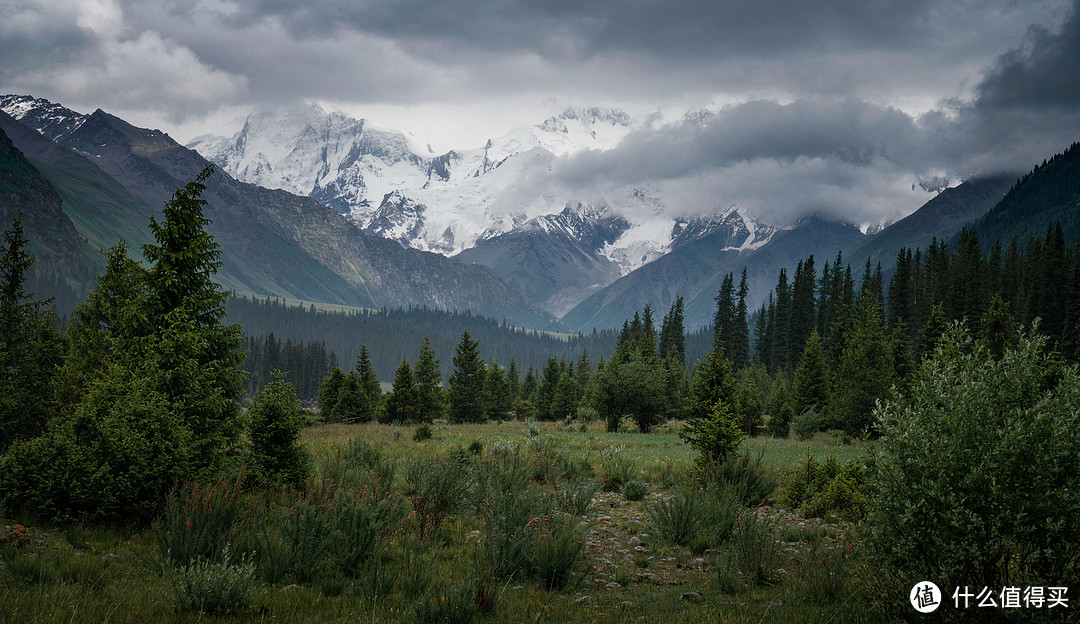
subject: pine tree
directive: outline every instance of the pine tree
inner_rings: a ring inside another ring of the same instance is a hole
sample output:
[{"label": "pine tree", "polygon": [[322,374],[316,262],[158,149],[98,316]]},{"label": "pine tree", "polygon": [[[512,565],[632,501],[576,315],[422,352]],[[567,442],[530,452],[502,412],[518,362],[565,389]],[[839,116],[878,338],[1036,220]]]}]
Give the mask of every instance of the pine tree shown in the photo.
[{"label": "pine tree", "polygon": [[577,385],[567,372],[563,372],[560,376],[555,389],[551,407],[551,414],[553,418],[559,420],[571,418],[576,414],[578,405],[577,398]]},{"label": "pine tree", "polygon": [[396,370],[391,392],[384,401],[383,420],[389,422],[411,423],[420,421],[421,416],[417,408],[416,386],[408,360],[404,359]]},{"label": "pine tree", "polygon": [[23,234],[21,218],[13,217],[11,227],[3,233],[5,248],[0,260],[0,455],[16,439],[33,437],[42,432],[53,407],[49,387],[63,352],[63,343],[56,326],[54,315],[48,301],[39,301],[25,291],[27,273],[35,260],[25,249],[28,243]]},{"label": "pine tree", "polygon": [[769,417],[766,427],[771,435],[778,438],[785,439],[790,435],[791,424],[794,417],[794,411],[793,402],[787,387],[782,380],[778,379],[769,398],[767,409]]},{"label": "pine tree", "polygon": [[363,386],[358,372],[355,368],[346,375],[336,402],[330,414],[330,422],[363,422],[372,412],[371,405]]},{"label": "pine tree", "polygon": [[251,423],[251,452],[252,474],[254,482],[265,487],[288,485],[298,486],[307,478],[309,461],[306,451],[300,440],[300,432],[304,423],[303,409],[300,405],[292,385],[285,381],[281,371],[274,370],[273,375],[274,381],[263,389],[251,404],[248,413]]},{"label": "pine tree", "polygon": [[871,294],[861,302],[853,324],[844,335],[844,349],[831,398],[830,416],[836,420],[832,423],[853,436],[868,431],[872,424],[872,411],[877,400],[888,398],[894,372],[891,346],[884,333],[880,315],[880,306]]},{"label": "pine tree", "polygon": [[[204,228],[209,221],[202,215],[204,182],[214,170],[210,164],[194,180],[178,190],[163,209],[163,223],[151,218],[150,228],[157,243],[142,246],[144,255],[149,264],[145,313],[149,329],[155,333],[183,332],[184,352],[161,355],[163,370],[186,371],[171,377],[163,392],[172,399],[192,431],[197,471],[212,470],[219,463],[220,452],[237,442],[241,426],[239,399],[243,391],[241,371],[243,330],[239,325],[225,326],[221,322],[225,315],[224,303],[229,293],[213,280],[221,265],[219,245]],[[198,372],[184,367],[189,360],[198,364]]]},{"label": "pine tree", "polygon": [[442,386],[442,375],[439,360],[435,357],[435,353],[431,346],[429,337],[425,337],[420,349],[413,375],[416,383],[416,408],[418,412],[417,418],[424,423],[445,418],[448,412],[448,408],[445,390]]},{"label": "pine tree", "polygon": [[788,335],[789,345],[786,366],[791,370],[799,363],[805,343],[816,326],[815,314],[816,310],[815,286],[816,282],[816,273],[814,267],[814,259],[812,255],[804,261],[798,263],[792,288],[791,304]]},{"label": "pine tree", "polygon": [[675,361],[682,362],[685,368],[686,355],[684,318],[684,303],[683,298],[680,294],[662,320],[661,332],[659,340],[659,355],[661,359],[666,359],[670,356],[674,357]]},{"label": "pine tree", "polygon": [[374,420],[383,399],[382,389],[380,383],[368,354],[367,345],[361,344],[355,368],[358,376],[358,384],[366,404],[359,415],[360,422],[369,422]]},{"label": "pine tree", "polygon": [[808,409],[821,410],[828,404],[828,379],[823,351],[819,334],[814,330],[807,342],[800,361],[795,373],[794,388],[794,412],[800,414]]},{"label": "pine tree", "polygon": [[453,371],[449,380],[449,399],[451,420],[458,423],[483,422],[485,417],[482,394],[483,390],[485,367],[478,350],[478,341],[473,340],[468,330],[465,330],[456,348],[453,358]]},{"label": "pine tree", "polygon": [[735,310],[734,323],[734,329],[729,347],[729,351],[734,370],[740,370],[749,365],[749,334],[747,300],[749,293],[749,287],[747,281],[747,271],[745,265],[742,271]]},{"label": "pine tree", "polygon": [[319,391],[318,404],[318,414],[320,419],[327,421],[331,421],[331,415],[339,399],[341,391],[346,381],[346,376],[342,370],[336,366],[331,369],[330,374],[324,379]]},{"label": "pine tree", "polygon": [[737,411],[737,382],[731,371],[730,362],[725,358],[723,345],[719,336],[714,334],[714,342],[712,348],[706,354],[704,362],[699,361],[694,372],[687,409],[689,418],[709,419],[718,402],[723,402],[734,415]]},{"label": "pine tree", "polygon": [[484,384],[484,411],[488,418],[497,419],[506,419],[513,410],[513,401],[509,389],[509,385],[505,371],[499,366],[497,362],[493,362],[486,370]]}]

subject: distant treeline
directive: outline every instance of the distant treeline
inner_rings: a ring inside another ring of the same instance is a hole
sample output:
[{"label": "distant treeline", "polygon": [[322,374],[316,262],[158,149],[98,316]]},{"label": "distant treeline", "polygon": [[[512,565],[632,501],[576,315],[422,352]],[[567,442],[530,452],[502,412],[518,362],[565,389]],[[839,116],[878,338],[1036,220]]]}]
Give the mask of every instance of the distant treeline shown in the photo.
[{"label": "distant treeline", "polygon": [[[226,304],[227,323],[241,323],[248,338],[249,359],[244,368],[249,372],[248,391],[254,392],[270,379],[268,372],[275,365],[283,371],[304,371],[288,374],[301,399],[313,399],[318,391],[308,383],[321,371],[335,364],[348,372],[354,364],[361,344],[365,345],[379,379],[385,382],[393,380],[395,371],[404,359],[415,363],[419,347],[427,336],[438,359],[444,363],[444,380],[449,373],[448,366],[463,330],[467,328],[479,344],[480,355],[488,362],[507,366],[513,358],[523,375],[531,366],[538,371],[546,365],[549,357],[575,362],[585,350],[593,360],[614,353],[619,333],[611,330],[586,334],[555,334],[511,327],[496,320],[464,312],[450,312],[423,307],[342,312],[321,310],[312,305],[289,304],[279,299],[265,298],[231,297]],[[711,329],[687,335],[687,362],[691,367],[712,343]]]}]

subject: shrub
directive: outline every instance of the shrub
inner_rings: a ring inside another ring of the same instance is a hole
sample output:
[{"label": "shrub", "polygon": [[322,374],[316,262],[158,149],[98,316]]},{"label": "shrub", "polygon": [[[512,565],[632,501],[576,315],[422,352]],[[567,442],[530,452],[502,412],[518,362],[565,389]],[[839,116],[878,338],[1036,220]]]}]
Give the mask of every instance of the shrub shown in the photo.
[{"label": "shrub", "polygon": [[865,516],[866,496],[869,486],[864,465],[858,461],[840,463],[833,454],[826,456],[825,460],[815,462],[812,454],[790,474],[783,496],[783,503],[792,509],[799,509],[804,517],[823,517],[828,512],[836,512],[843,520],[858,521]]},{"label": "shrub", "polygon": [[556,494],[559,508],[568,513],[578,516],[582,515],[587,511],[600,488],[598,484],[582,481],[575,483],[571,483],[560,488]]},{"label": "shrub", "polygon": [[[984,344],[974,342],[961,324],[954,324],[943,334],[932,357],[922,363],[906,393],[878,408],[875,415],[882,440],[871,456],[876,485],[868,516],[879,529],[869,537],[873,553],[908,578],[932,578],[941,586],[970,585],[996,587],[1076,584],[1080,543],[1080,425],[1080,372],[1043,353],[1045,339],[1036,334],[1037,327],[1020,334],[1015,346],[1004,350],[1000,358],[993,357]],[[889,555],[903,552],[902,560]]]},{"label": "shrub", "polygon": [[603,489],[607,491],[618,491],[627,482],[631,479],[634,473],[635,461],[625,453],[625,446],[619,445],[604,448],[601,452],[601,476]]},{"label": "shrub", "polygon": [[461,582],[449,588],[437,589],[429,594],[426,598],[418,602],[415,608],[415,617],[417,624],[472,624],[477,618],[477,584],[474,580],[470,579]]},{"label": "shrub", "polygon": [[646,506],[646,515],[651,524],[662,538],[678,545],[684,545],[700,534],[702,520],[703,500],[697,490],[687,488],[676,492],[674,496],[668,497]]},{"label": "shrub", "polygon": [[167,498],[164,511],[154,524],[154,533],[161,555],[177,566],[187,566],[199,558],[215,561],[225,550],[226,542],[243,509],[239,498],[243,475],[242,471],[232,485],[222,477],[214,485],[204,486],[197,482],[176,486]]},{"label": "shrub", "polygon": [[648,486],[643,482],[635,480],[630,480],[623,486],[623,497],[631,501],[641,501],[648,492]]},{"label": "shrub", "polygon": [[837,543],[830,543],[819,537],[813,537],[798,556],[797,573],[801,582],[800,590],[804,599],[829,603],[837,602],[844,596],[850,575],[851,564],[850,560],[851,550],[850,542],[843,540]]},{"label": "shrub", "polygon": [[415,430],[412,439],[416,442],[420,442],[433,438],[433,433],[429,424],[423,423],[418,426]]},{"label": "shrub", "polygon": [[597,421],[599,417],[599,412],[594,408],[586,406],[578,407],[577,414],[577,420],[584,424],[590,424]]},{"label": "shrub", "polygon": [[735,497],[742,505],[749,507],[761,506],[775,491],[778,481],[773,472],[764,466],[762,451],[755,458],[748,450],[737,456],[729,456],[723,461],[711,466],[706,466],[701,469],[701,478],[704,483],[728,484],[732,486]]},{"label": "shrub", "polygon": [[807,409],[797,416],[792,424],[792,430],[803,440],[807,440],[812,439],[819,430],[822,422],[822,417],[820,413],[813,409]]},{"label": "shrub", "polygon": [[574,517],[566,514],[551,513],[538,518],[525,527],[529,541],[528,560],[530,572],[548,589],[562,589],[568,585],[581,559],[581,549],[584,541],[583,531]]},{"label": "shrub", "polygon": [[409,461],[406,465],[406,494],[411,497],[418,533],[422,537],[442,523],[446,516],[455,511],[462,504],[469,489],[468,471],[463,458],[459,455],[449,454],[440,457],[422,458]]},{"label": "shrub", "polygon": [[178,609],[199,612],[213,615],[239,613],[249,611],[258,589],[255,579],[255,567],[245,556],[235,560],[227,545],[215,560],[199,559],[179,569],[176,573],[176,586],[171,600]]},{"label": "shrub", "polygon": [[693,418],[684,423],[680,436],[698,452],[696,460],[701,466],[721,462],[734,452],[747,434],[740,427],[740,416],[734,412],[731,405],[723,400],[718,400],[712,407],[706,416]]},{"label": "shrub", "polygon": [[753,510],[746,509],[739,513],[734,529],[732,545],[739,570],[751,584],[760,585],[769,584],[776,580],[778,571],[783,560],[777,525],[774,520]]}]

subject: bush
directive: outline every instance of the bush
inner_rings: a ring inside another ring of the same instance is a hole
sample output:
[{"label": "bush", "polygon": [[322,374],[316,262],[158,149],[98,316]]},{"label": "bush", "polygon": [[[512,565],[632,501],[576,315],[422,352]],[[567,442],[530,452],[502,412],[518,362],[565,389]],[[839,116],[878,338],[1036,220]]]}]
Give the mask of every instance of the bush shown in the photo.
[{"label": "bush", "polygon": [[625,446],[619,445],[604,448],[601,452],[601,467],[600,471],[603,490],[608,491],[617,491],[634,476],[635,461],[625,453]]},{"label": "bush", "polygon": [[586,406],[578,407],[577,414],[577,420],[584,424],[590,424],[597,421],[599,418],[599,412],[594,408]]},{"label": "bush", "polygon": [[755,458],[748,450],[737,456],[730,456],[715,465],[702,467],[700,475],[704,483],[726,484],[732,487],[736,499],[743,505],[749,507],[757,507],[763,504],[775,491],[778,481],[774,473],[763,465],[763,452],[759,452]]},{"label": "bush", "polygon": [[813,537],[798,556],[797,574],[801,582],[800,592],[805,600],[832,603],[839,601],[845,595],[851,571],[851,545],[849,541],[843,540],[837,543],[828,543],[820,537]]},{"label": "bush", "polygon": [[176,574],[176,588],[171,600],[178,609],[203,613],[212,615],[242,613],[251,610],[253,601],[258,589],[255,578],[255,566],[243,556],[235,560],[227,545],[215,560],[199,559],[179,569]]},{"label": "bush", "polygon": [[180,566],[187,566],[199,559],[215,561],[225,550],[226,542],[243,510],[239,498],[242,481],[242,473],[231,486],[223,477],[212,486],[202,486],[198,482],[176,486],[167,498],[164,512],[154,523],[154,533],[161,555],[174,564]]},{"label": "bush", "polygon": [[431,427],[425,423],[418,426],[415,430],[412,439],[416,442],[420,442],[433,438],[433,433]]},{"label": "bush", "polygon": [[732,545],[737,565],[744,577],[753,585],[769,584],[775,581],[783,560],[777,525],[775,521],[767,516],[761,515],[755,510],[746,509],[739,514],[734,528]]},{"label": "bush", "polygon": [[820,429],[822,421],[822,417],[820,413],[813,409],[807,409],[797,416],[792,424],[792,430],[803,440],[811,440]]},{"label": "bush", "polygon": [[551,513],[538,518],[526,526],[526,534],[529,539],[528,562],[530,570],[546,589],[561,589],[567,587],[581,560],[581,551],[584,540],[583,531],[574,517],[566,514]]},{"label": "bush", "polygon": [[601,486],[585,481],[571,483],[560,488],[555,495],[559,508],[568,513],[577,516],[583,515],[591,505],[594,498]]},{"label": "bush", "polygon": [[933,356],[924,362],[914,376],[909,391],[880,407],[875,414],[882,440],[871,456],[877,491],[870,499],[869,519],[879,529],[869,536],[872,550],[882,562],[893,565],[904,578],[933,579],[940,586],[1072,586],[1079,581],[1076,564],[1080,555],[1080,435],[1080,373],[1043,352],[1045,340],[1032,331],[1020,333],[1016,345],[995,358],[958,323],[942,334]]},{"label": "bush", "polygon": [[631,480],[626,483],[623,488],[623,497],[628,500],[633,501],[641,501],[648,492],[648,486],[643,482],[635,480]]},{"label": "bush", "polygon": [[734,412],[731,405],[719,399],[705,417],[692,418],[684,423],[680,436],[698,452],[696,459],[699,465],[707,465],[720,462],[736,451],[746,434],[741,428],[740,416]]},{"label": "bush", "polygon": [[406,465],[406,493],[411,499],[419,535],[423,537],[430,531],[440,525],[445,518],[462,504],[469,489],[468,471],[463,458],[459,455],[449,454],[440,457],[422,458],[409,461]]},{"label": "bush", "polygon": [[685,545],[692,539],[699,536],[702,526],[702,512],[704,507],[702,498],[697,490],[687,488],[676,492],[674,496],[668,497],[646,506],[646,515],[651,524],[662,538],[678,545]]},{"label": "bush", "polygon": [[869,486],[864,464],[858,461],[841,463],[831,454],[822,461],[814,461],[812,454],[790,474],[783,496],[783,503],[791,509],[799,509],[803,517],[824,517],[827,512],[836,512],[842,520],[854,521],[860,520],[865,516],[866,496]]}]

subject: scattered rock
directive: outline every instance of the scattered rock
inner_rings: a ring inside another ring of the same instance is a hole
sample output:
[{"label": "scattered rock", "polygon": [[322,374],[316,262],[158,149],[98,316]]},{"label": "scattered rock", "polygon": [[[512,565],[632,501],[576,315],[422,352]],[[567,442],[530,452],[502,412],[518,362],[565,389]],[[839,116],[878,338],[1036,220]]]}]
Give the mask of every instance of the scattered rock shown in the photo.
[{"label": "scattered rock", "polygon": [[606,590],[617,590],[622,588],[622,585],[616,582],[610,582],[605,585]]},{"label": "scattered rock", "polygon": [[589,603],[591,600],[591,596],[587,595],[584,595],[574,600],[573,603],[576,604]]},{"label": "scattered rock", "polygon": [[696,602],[701,600],[701,595],[696,592],[687,592],[682,594],[681,598],[686,601],[692,602]]}]

